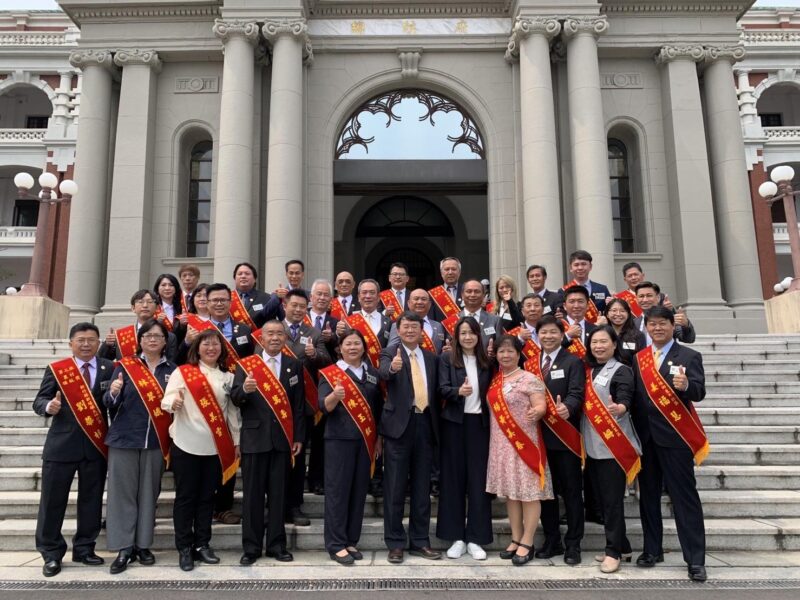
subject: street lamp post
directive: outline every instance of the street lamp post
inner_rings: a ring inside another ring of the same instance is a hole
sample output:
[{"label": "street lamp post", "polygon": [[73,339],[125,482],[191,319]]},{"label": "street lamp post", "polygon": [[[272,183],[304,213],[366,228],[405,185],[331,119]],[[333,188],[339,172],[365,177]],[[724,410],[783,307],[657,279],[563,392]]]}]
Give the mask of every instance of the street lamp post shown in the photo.
[{"label": "street lamp post", "polygon": [[795,173],[793,168],[787,165],[783,165],[773,169],[770,175],[771,181],[764,182],[758,189],[759,194],[766,200],[769,205],[779,200],[783,200],[788,232],[793,270],[793,280],[787,291],[800,291],[800,234],[794,202],[794,197],[800,195],[800,191],[794,191],[792,183]]},{"label": "street lamp post", "polygon": [[[38,180],[41,190],[38,196],[30,197],[29,192],[34,184],[34,179],[29,173],[21,172],[14,177],[14,184],[18,187],[19,198],[40,203],[29,281],[23,285],[19,294],[21,296],[47,297],[47,284],[44,273],[45,253],[47,246],[45,239],[49,226],[51,204],[70,202],[73,196],[77,195],[78,187],[73,180],[64,180],[59,184],[57,177],[51,173],[45,172],[41,174]],[[61,197],[57,195],[56,188],[61,192]]]}]

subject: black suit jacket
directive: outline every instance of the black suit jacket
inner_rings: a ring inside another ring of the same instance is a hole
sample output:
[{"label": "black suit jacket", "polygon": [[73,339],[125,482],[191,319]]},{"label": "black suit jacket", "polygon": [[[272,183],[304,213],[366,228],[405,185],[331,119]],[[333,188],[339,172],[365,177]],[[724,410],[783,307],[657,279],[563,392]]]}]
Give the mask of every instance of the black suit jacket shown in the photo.
[{"label": "black suit jacket", "polygon": [[[563,403],[568,407],[570,415],[569,422],[580,431],[580,420],[582,415],[585,385],[585,367],[583,361],[562,348],[558,353],[544,381],[554,400],[560,395]],[[544,441],[548,450],[569,450],[550,429],[545,422],[542,427]],[[554,374],[563,371],[563,377],[553,378]]]},{"label": "black suit jacket", "polygon": [[[58,462],[78,462],[84,460],[105,460],[103,456],[95,447],[80,427],[66,399],[62,393],[60,411],[51,417],[52,421],[47,433],[42,456],[43,460]],[[108,424],[108,412],[102,400],[103,395],[107,389],[114,369],[112,361],[97,357],[97,367],[95,381],[91,391],[95,402],[104,419]],[[38,392],[33,402],[33,410],[37,415],[46,416],[46,406],[60,389],[51,369],[47,368]]]},{"label": "black suit jacket", "polygon": [[[612,296],[608,287],[604,284],[589,280],[591,290],[590,299],[595,305],[600,314],[604,313],[606,305],[606,301],[610,299]],[[563,305],[564,301],[564,290],[561,288],[558,292],[559,296],[557,303],[559,305]]]},{"label": "black suit jacket", "polygon": [[[688,407],[690,402],[701,402],[706,395],[704,370],[701,353],[675,342],[663,359],[659,372],[665,380],[675,391],[679,399]],[[636,430],[643,445],[651,438],[658,446],[674,448],[686,448],[687,446],[670,424],[661,414],[648,396],[638,368],[638,362],[634,359],[633,368],[635,379],[634,406],[631,413]],[[673,379],[669,369],[674,366],[684,366],[689,383],[687,391],[677,390],[672,383]]]},{"label": "black suit jacket", "polygon": [[[325,344],[325,348],[332,361],[335,361],[337,356],[337,350],[339,343],[338,338],[336,334],[336,330],[339,320],[333,317],[330,312],[326,312],[321,324],[322,325],[321,330],[325,330],[326,327],[329,327],[331,332],[331,339]],[[309,313],[309,316],[312,320],[312,324],[315,319],[314,316]]]},{"label": "black suit jacket", "polygon": [[[353,421],[353,419],[341,403],[337,403],[332,411],[328,411],[325,406],[325,399],[333,390],[325,377],[320,377],[318,389],[319,405],[322,412],[327,415],[325,423],[324,439],[361,440],[362,434]],[[379,425],[383,404],[383,394],[381,389],[378,371],[372,365],[367,365],[360,380],[355,374],[347,368],[345,372],[360,390],[369,405],[373,415],[374,422]]]},{"label": "black suit jacket", "polygon": [[381,314],[381,326],[379,330],[376,334],[376,336],[380,343],[382,348],[386,348],[388,344],[390,337],[393,323],[391,319]]},{"label": "black suit jacket", "polygon": [[[396,439],[401,437],[406,429],[414,408],[414,394],[408,355],[403,347],[401,352],[403,367],[398,373],[392,373],[390,367],[392,360],[396,354],[396,348],[382,350],[380,360],[379,373],[382,380],[386,381],[387,395],[383,410],[379,432],[386,437]],[[437,399],[438,383],[438,357],[432,353],[423,350],[428,392],[429,409],[434,435],[437,440],[439,436],[439,403]]]},{"label": "black suit jacket", "polygon": [[[242,419],[240,446],[242,453],[259,453],[273,450],[287,452],[291,450],[278,420],[271,409],[258,391],[247,393],[242,389],[246,375],[241,366],[237,366],[231,396],[233,403],[240,408]],[[298,361],[283,354],[281,358],[281,371],[279,379],[288,397],[291,406],[293,425],[293,442],[305,441],[304,394],[302,366]]]},{"label": "black suit jacket", "polygon": [[243,304],[250,317],[259,328],[263,326],[266,321],[274,319],[283,320],[285,316],[281,299],[275,294],[267,293],[254,288],[247,292],[238,292],[234,289],[231,293],[239,293]]},{"label": "black suit jacket", "polygon": [[[589,322],[584,320],[584,330],[585,330],[583,343],[586,347],[586,341],[591,333],[599,327]],[[565,335],[562,341],[562,348],[567,348],[574,342]]]},{"label": "black suit jacket", "polygon": [[[681,343],[690,344],[694,343],[696,340],[696,332],[690,320],[687,325],[688,326],[675,325],[673,334],[673,338]],[[641,331],[644,335],[645,330],[643,324],[644,316],[634,318],[634,324],[636,329]]]},{"label": "black suit jacket", "polygon": [[[350,300],[347,309],[347,314],[348,316],[362,309],[361,308],[360,305],[355,294],[351,294]],[[334,297],[331,301],[339,301],[338,297]]]},{"label": "black suit jacket", "polygon": [[[429,318],[441,322],[447,317],[439,308],[431,297],[431,307],[428,314]],[[462,297],[462,293],[463,285],[459,282],[457,285],[456,304],[458,305],[459,311],[463,309],[464,305]],[[440,284],[442,287],[444,284]]]},{"label": "black suit jacket", "polygon": [[[455,367],[452,363],[452,354],[445,353],[440,356],[438,372],[439,388],[439,394],[441,398],[442,408],[441,419],[460,424],[463,422],[465,398],[457,393],[467,376],[466,369],[462,367]],[[482,412],[481,416],[484,427],[489,427],[489,407],[486,400],[493,373],[491,367],[483,370],[478,368],[478,382],[479,394]],[[476,382],[470,382],[474,388]]]},{"label": "black suit jacket", "polygon": [[[183,338],[185,338],[186,328],[183,328],[180,341],[173,332],[168,333],[165,355],[168,361],[175,362],[179,352],[180,347],[183,343]],[[103,342],[98,349],[97,356],[104,359],[114,361],[119,361],[122,357],[119,344],[109,345]],[[134,325],[138,332],[138,327]]]}]

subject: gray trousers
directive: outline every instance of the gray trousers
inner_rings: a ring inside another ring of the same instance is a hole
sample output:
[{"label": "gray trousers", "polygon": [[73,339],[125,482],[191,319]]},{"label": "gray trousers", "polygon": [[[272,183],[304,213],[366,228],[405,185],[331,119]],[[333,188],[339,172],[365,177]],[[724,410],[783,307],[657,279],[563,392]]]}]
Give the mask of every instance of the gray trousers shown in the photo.
[{"label": "gray trousers", "polygon": [[164,461],[160,449],[131,449],[109,448],[107,496],[107,543],[109,551],[117,551],[132,547],[148,549],[153,545],[156,505],[160,490]]}]

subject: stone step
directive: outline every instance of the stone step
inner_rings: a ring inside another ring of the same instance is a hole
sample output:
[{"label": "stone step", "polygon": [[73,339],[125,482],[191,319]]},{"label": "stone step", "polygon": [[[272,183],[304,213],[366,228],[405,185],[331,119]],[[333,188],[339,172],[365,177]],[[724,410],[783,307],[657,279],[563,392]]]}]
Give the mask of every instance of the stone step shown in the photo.
[{"label": "stone step", "polygon": [[712,445],[721,444],[800,444],[800,425],[766,426],[753,427],[747,426],[720,426],[710,425],[704,427]]},{"label": "stone step", "polygon": [[21,428],[10,428],[0,428],[0,446],[43,446],[47,433],[47,429],[43,427]]},{"label": "stone step", "polygon": [[708,393],[702,402],[695,406],[700,407],[728,408],[763,407],[800,407],[800,397],[793,394],[765,394],[757,395],[745,393],[739,394],[730,394]]},{"label": "stone step", "polygon": [[712,381],[707,378],[706,383],[706,389],[707,393],[718,395],[727,394],[748,394],[761,396],[771,394],[790,394],[800,398],[800,382],[796,381],[787,382],[785,381],[726,381],[722,382]]},{"label": "stone step", "polygon": [[753,426],[768,425],[783,425],[789,423],[795,423],[800,425],[800,407],[779,407],[775,408],[769,407],[738,408],[734,407],[708,407],[704,402],[696,406],[697,411],[704,425],[749,425]]},{"label": "stone step", "polygon": [[721,370],[705,369],[706,383],[746,382],[749,383],[762,382],[778,384],[785,383],[800,383],[800,371],[796,368],[789,370],[782,370],[772,369],[770,364],[769,369],[755,370],[751,371],[733,370]]}]

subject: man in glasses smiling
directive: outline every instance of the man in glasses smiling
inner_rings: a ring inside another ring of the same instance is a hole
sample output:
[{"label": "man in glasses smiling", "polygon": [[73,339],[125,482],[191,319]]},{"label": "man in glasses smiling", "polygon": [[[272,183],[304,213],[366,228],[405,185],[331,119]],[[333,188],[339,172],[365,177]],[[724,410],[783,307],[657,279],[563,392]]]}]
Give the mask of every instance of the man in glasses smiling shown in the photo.
[{"label": "man in glasses smiling", "polygon": [[[131,299],[131,310],[136,316],[135,323],[119,329],[110,328],[97,353],[98,357],[110,360],[116,360],[136,354],[137,340],[138,331],[142,324],[154,318],[156,307],[156,300],[151,290],[141,289],[134,293]],[[178,350],[177,338],[171,331],[168,335],[165,355],[168,361],[175,362]]]}]

